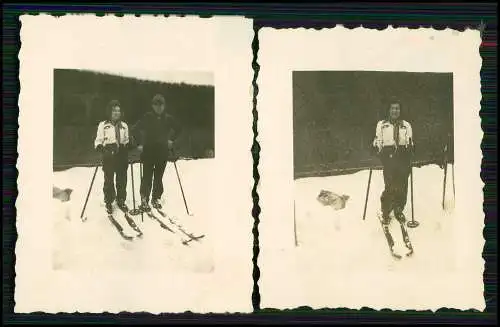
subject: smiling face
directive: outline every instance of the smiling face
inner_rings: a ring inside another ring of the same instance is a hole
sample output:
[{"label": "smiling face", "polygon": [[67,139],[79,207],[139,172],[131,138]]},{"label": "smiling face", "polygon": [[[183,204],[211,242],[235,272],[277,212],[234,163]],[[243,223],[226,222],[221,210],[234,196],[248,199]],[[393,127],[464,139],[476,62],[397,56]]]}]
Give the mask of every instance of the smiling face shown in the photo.
[{"label": "smiling face", "polygon": [[393,103],[390,105],[389,112],[389,116],[390,120],[395,120],[399,119],[400,115],[400,104],[398,103]]},{"label": "smiling face", "polygon": [[111,120],[114,121],[114,122],[119,120],[121,116],[121,110],[120,106],[116,105],[112,108],[111,113]]}]

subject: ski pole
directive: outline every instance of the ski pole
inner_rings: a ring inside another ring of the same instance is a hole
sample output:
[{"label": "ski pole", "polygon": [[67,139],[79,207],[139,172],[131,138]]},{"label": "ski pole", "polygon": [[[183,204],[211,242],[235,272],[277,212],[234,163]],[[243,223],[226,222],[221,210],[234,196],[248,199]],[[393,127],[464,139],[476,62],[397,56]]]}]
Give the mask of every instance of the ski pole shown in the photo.
[{"label": "ski pole", "polygon": [[135,216],[139,214],[139,210],[137,209],[136,208],[135,191],[134,179],[133,166],[133,162],[130,163],[131,173],[132,188],[133,206],[133,210],[130,211],[130,214]]},{"label": "ski pole", "polygon": [[454,162],[452,162],[452,179],[453,195],[453,199],[455,202],[455,186],[454,171]]},{"label": "ski pole", "polygon": [[297,234],[296,221],[296,211],[295,200],[294,203],[294,231],[295,245],[297,248],[298,244]]},{"label": "ski pole", "polygon": [[190,212],[189,211],[187,203],[183,189],[180,177],[176,163],[176,161],[173,161],[176,172],[177,177],[180,187],[181,191],[185,206],[186,210],[188,215],[191,216]]},{"label": "ski pole", "polygon": [[[142,182],[143,178],[143,165],[141,161],[140,164],[140,173],[141,185],[143,181]],[[143,210],[140,210],[141,214],[141,219],[142,223],[144,221]],[[141,200],[142,202],[142,199]]]},{"label": "ski pole", "polygon": [[99,165],[96,165],[94,172],[89,188],[84,205],[80,217],[82,221],[86,221],[86,218],[84,218],[84,214],[88,201],[93,185],[97,172]]},{"label": "ski pole", "polygon": [[444,170],[443,187],[442,205],[442,208],[444,211],[445,207],[445,200],[446,190],[447,172],[447,168],[448,164],[446,159],[446,155],[445,154],[444,163]]},{"label": "ski pole", "polygon": [[[454,169],[454,155],[451,161],[452,175],[452,181],[453,197],[453,201],[455,201],[455,186]],[[453,135],[450,133],[449,132],[448,144],[453,144]]]},{"label": "ski pole", "polygon": [[366,215],[367,205],[369,194],[370,187],[372,175],[372,168],[370,168],[369,172],[369,176],[367,188],[365,202],[363,214],[363,220],[365,220]]},{"label": "ski pole", "polygon": [[419,226],[419,222],[414,219],[414,200],[413,181],[413,164],[411,167],[410,174],[411,192],[411,210],[412,220],[407,223],[407,226],[411,228],[417,228],[415,227]]}]

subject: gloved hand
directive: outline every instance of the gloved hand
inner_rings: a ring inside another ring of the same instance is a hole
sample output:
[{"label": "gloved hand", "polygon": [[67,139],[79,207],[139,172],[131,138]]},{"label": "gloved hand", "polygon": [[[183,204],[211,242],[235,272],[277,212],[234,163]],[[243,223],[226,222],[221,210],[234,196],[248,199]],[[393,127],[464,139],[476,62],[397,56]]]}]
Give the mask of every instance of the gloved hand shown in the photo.
[{"label": "gloved hand", "polygon": [[415,152],[415,146],[414,144],[409,146],[409,151],[411,156],[414,156]]},{"label": "gloved hand", "polygon": [[104,154],[108,155],[112,155],[116,153],[118,149],[117,145],[115,144],[108,144],[104,146]]},{"label": "gloved hand", "polygon": [[173,148],[168,150],[167,159],[167,161],[175,162],[176,161],[180,158],[179,157],[176,151],[175,152]]},{"label": "gloved hand", "polygon": [[380,153],[380,149],[376,146],[371,146],[370,149],[371,155],[378,156]]},{"label": "gloved hand", "polygon": [[412,138],[410,138],[409,147],[409,151],[412,156],[414,155],[415,151],[415,145]]}]

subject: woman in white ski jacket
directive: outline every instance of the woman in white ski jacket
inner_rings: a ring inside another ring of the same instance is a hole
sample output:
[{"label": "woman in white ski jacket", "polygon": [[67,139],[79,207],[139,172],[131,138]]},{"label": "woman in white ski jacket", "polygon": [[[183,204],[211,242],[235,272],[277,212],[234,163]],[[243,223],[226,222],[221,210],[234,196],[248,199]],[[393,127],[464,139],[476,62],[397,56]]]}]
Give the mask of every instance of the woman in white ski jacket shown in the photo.
[{"label": "woman in white ski jacket", "polygon": [[[106,208],[109,214],[113,211],[112,205],[115,199],[119,208],[125,211],[129,211],[125,203],[126,197],[127,173],[128,166],[129,134],[128,125],[122,120],[123,116],[119,101],[111,100],[107,107],[108,119],[100,122],[97,129],[97,133],[94,144],[96,150],[102,153],[103,170],[104,176],[104,184],[103,189]],[[116,175],[116,191],[114,180]]]},{"label": "woman in white ski jacket", "polygon": [[400,118],[401,110],[401,106],[399,102],[394,102],[390,105],[389,112],[389,118],[378,122],[376,128],[376,135],[373,144],[379,155],[383,165],[383,172],[385,188],[381,196],[381,205],[382,217],[385,223],[390,223],[389,213],[394,210],[395,217],[401,222],[406,221],[403,213],[407,200],[408,179],[411,171],[411,158],[413,151],[413,139],[412,128],[410,123]]}]

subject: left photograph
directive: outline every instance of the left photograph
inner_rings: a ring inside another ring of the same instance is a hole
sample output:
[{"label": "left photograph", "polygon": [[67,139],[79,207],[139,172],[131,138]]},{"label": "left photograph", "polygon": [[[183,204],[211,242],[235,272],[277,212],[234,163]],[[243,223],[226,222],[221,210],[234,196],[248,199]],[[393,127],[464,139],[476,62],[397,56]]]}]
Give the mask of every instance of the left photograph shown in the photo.
[{"label": "left photograph", "polygon": [[253,55],[250,45],[254,36],[251,20],[241,17],[180,17],[71,15],[61,17],[21,15],[21,48],[19,54],[19,99],[16,219],[15,312],[69,313],[74,312],[96,313],[145,312],[153,314],[170,313],[252,313],[253,272],[252,159],[253,129],[252,101]]},{"label": "left photograph", "polygon": [[98,71],[70,69],[54,69],[53,195],[56,212],[52,215],[54,231],[53,268],[65,270],[100,269],[136,270],[149,269],[190,271],[198,273],[211,273],[214,269],[211,239],[206,227],[211,206],[205,194],[211,192],[211,171],[215,156],[214,139],[214,75],[210,72]]}]

